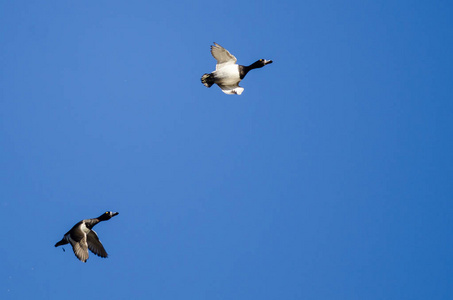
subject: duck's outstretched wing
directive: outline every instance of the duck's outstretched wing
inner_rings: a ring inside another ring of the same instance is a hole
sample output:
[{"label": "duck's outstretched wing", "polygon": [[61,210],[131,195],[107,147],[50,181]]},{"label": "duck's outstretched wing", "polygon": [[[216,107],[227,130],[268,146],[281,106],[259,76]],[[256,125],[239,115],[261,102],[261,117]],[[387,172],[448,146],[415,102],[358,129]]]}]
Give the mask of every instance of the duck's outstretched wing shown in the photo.
[{"label": "duck's outstretched wing", "polygon": [[218,85],[225,94],[234,94],[241,95],[241,94],[244,90],[245,89],[237,85],[239,84],[233,85],[219,85],[218,83]]},{"label": "duck's outstretched wing", "polygon": [[218,44],[214,42],[214,44],[211,48],[211,53],[213,57],[217,60],[216,70],[226,65],[231,64],[235,64],[237,61],[236,57],[234,56],[227,50]]},{"label": "duck's outstretched wing", "polygon": [[88,249],[95,254],[101,257],[106,258],[108,255],[102,244],[99,239],[95,231],[93,230],[91,230],[87,235],[87,239]]},{"label": "duck's outstretched wing", "polygon": [[89,256],[88,251],[87,240],[85,235],[79,242],[78,240],[78,242],[71,239],[70,242],[72,246],[74,253],[78,259],[82,261],[82,262],[86,262]]}]

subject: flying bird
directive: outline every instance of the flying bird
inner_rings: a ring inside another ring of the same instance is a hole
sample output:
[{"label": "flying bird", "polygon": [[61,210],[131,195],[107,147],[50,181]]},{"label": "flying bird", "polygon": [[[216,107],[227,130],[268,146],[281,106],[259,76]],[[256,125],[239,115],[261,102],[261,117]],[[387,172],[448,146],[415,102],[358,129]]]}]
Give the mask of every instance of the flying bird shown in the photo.
[{"label": "flying bird", "polygon": [[101,257],[106,258],[108,255],[102,244],[99,239],[96,233],[92,228],[97,224],[102,221],[106,221],[119,214],[120,213],[108,211],[98,217],[90,219],[85,219],[79,222],[72,227],[64,236],[60,241],[55,244],[55,248],[56,247],[70,243],[73,249],[74,253],[77,258],[83,262],[86,262],[89,256],[88,249],[95,254]]},{"label": "flying bird", "polygon": [[218,85],[225,94],[235,94],[239,95],[243,92],[244,88],[240,87],[239,83],[247,74],[250,70],[262,67],[273,62],[272,60],[261,59],[248,66],[245,66],[236,64],[237,60],[230,52],[215,42],[211,47],[211,54],[217,61],[216,70],[211,73],[204,74],[201,78],[201,82],[207,87],[211,87],[214,83]]}]

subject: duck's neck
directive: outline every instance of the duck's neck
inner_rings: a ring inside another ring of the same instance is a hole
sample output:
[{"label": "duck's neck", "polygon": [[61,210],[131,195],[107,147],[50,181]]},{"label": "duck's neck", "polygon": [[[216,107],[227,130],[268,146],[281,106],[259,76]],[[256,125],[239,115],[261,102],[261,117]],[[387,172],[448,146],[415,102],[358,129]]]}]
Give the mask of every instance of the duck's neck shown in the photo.
[{"label": "duck's neck", "polygon": [[240,77],[241,80],[245,77],[250,70],[262,67],[262,63],[261,65],[259,61],[258,61],[248,66],[244,66],[240,65],[239,67]]},{"label": "duck's neck", "polygon": [[99,220],[99,218],[95,218],[91,219],[85,220],[85,226],[90,229],[91,229],[102,220]]}]

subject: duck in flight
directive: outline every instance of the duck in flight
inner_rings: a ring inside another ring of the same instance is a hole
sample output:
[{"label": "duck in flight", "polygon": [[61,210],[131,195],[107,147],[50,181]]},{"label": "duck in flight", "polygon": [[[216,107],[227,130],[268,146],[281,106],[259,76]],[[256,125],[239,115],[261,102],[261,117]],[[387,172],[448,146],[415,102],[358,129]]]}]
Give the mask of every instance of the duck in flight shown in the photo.
[{"label": "duck in flight", "polygon": [[106,221],[119,214],[120,213],[108,211],[96,218],[82,220],[76,224],[64,235],[63,239],[56,243],[55,246],[56,247],[70,243],[77,258],[83,262],[86,262],[89,256],[88,249],[95,254],[101,257],[106,258],[108,255],[102,244],[99,239],[96,233],[92,228],[97,224],[102,221]]},{"label": "duck in flight", "polygon": [[218,85],[225,94],[235,94],[239,95],[243,92],[244,88],[240,87],[239,83],[247,74],[250,70],[262,67],[273,62],[272,60],[261,59],[248,66],[245,66],[236,64],[237,60],[230,52],[215,42],[211,49],[211,54],[217,61],[216,70],[211,73],[204,74],[201,78],[201,82],[207,87],[211,87],[214,83]]}]

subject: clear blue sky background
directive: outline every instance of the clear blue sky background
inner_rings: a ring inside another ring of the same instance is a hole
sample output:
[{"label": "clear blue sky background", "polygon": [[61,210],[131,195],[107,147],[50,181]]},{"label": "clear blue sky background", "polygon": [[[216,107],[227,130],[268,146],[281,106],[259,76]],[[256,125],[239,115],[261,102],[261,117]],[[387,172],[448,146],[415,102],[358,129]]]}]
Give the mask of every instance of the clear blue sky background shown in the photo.
[{"label": "clear blue sky background", "polygon": [[[0,299],[14,299],[248,299],[453,299],[453,155],[453,4],[449,1],[315,1],[242,1],[215,2],[202,1],[1,1],[0,12],[0,223],[2,230],[0,249]],[[201,74],[213,71],[216,64],[209,51],[213,41],[223,45],[245,66],[261,58],[274,60],[273,64],[251,72],[241,84],[246,89],[241,96],[224,95],[217,86],[207,89],[200,82]],[[107,210],[120,211],[119,216],[95,227],[110,256],[106,260],[92,255],[85,265],[76,259],[70,247],[54,248],[54,244],[79,220],[97,216]]]}]

